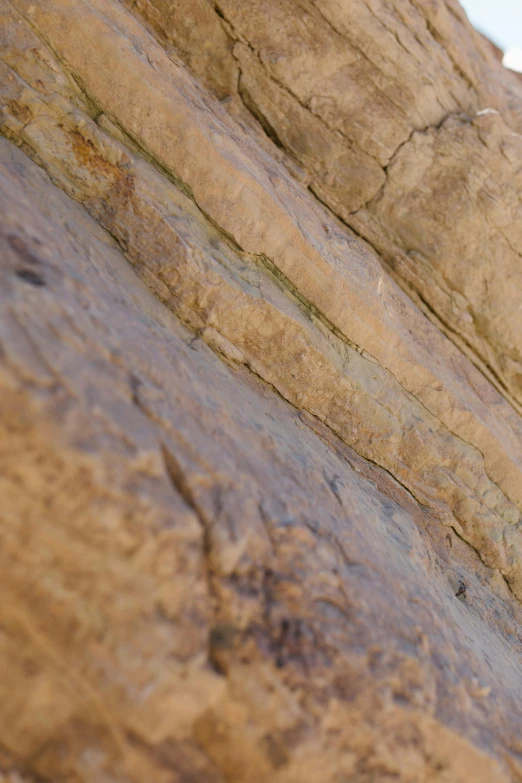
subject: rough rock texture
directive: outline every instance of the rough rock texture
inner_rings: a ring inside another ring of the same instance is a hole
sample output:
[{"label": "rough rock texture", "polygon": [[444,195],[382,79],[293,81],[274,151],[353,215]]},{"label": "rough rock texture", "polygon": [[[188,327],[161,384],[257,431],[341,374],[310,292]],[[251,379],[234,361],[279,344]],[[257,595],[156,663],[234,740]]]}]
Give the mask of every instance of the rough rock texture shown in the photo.
[{"label": "rough rock texture", "polygon": [[[331,210],[377,249],[421,305],[512,400],[522,406],[522,319],[519,301],[522,261],[521,157],[522,153],[522,84],[499,64],[490,43],[472,30],[456,0],[351,0],[307,0],[285,3],[274,0],[185,0],[174,4],[157,0],[125,0],[137,9],[220,98],[228,88],[258,120],[272,139],[307,170],[306,184]],[[182,19],[193,18],[204,41],[184,38]],[[227,70],[218,85],[207,75],[213,59]],[[195,58],[193,50],[206,52],[204,60]],[[228,51],[224,46],[223,34],[228,35]]]},{"label": "rough rock texture", "polygon": [[116,0],[0,0],[0,301],[0,415],[1,557],[0,656],[4,676],[0,704],[0,772],[9,783],[25,780],[193,783],[460,783],[522,780],[522,572],[521,267],[522,90],[452,2],[233,2],[121,3]]}]

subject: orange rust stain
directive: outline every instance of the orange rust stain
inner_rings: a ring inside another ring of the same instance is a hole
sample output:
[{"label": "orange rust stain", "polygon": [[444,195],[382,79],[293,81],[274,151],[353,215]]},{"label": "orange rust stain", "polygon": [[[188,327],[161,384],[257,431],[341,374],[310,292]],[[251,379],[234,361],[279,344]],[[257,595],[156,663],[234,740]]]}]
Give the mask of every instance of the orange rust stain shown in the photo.
[{"label": "orange rust stain", "polygon": [[30,109],[26,106],[15,101],[10,101],[8,105],[10,111],[13,116],[21,122],[25,124],[31,120],[32,116]]},{"label": "orange rust stain", "polygon": [[92,142],[84,137],[77,131],[69,131],[69,135],[74,153],[79,163],[83,166],[85,166],[92,170],[96,170],[104,175],[113,179],[118,179],[123,176],[123,172],[116,166],[108,162],[101,156]]}]

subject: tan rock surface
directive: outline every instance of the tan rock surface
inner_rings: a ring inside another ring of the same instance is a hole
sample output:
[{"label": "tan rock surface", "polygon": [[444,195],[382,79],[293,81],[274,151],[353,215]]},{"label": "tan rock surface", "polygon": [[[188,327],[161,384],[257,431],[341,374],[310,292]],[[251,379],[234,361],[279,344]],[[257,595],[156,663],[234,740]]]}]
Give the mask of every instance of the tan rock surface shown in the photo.
[{"label": "tan rock surface", "polygon": [[[363,237],[390,263],[402,284],[417,296],[419,304],[519,408],[522,403],[522,335],[518,294],[522,264],[522,211],[520,174],[522,162],[522,85],[515,74],[502,68],[490,43],[473,31],[456,0],[378,2],[325,0],[282,3],[263,0],[200,0],[196,14],[209,16],[212,6],[226,33],[237,64],[214,53],[221,63],[229,62],[230,81],[239,66],[238,96],[274,141],[309,171],[308,187],[337,215]],[[192,2],[179,2],[167,13],[161,0],[139,0],[133,4],[154,27],[173,37]],[[179,55],[213,88],[204,70],[180,47]],[[205,52],[214,45],[211,36],[205,38]],[[492,121],[490,110],[501,114]]]},{"label": "tan rock surface", "polygon": [[[51,780],[265,781],[412,780],[509,781],[516,766],[520,712],[520,606],[497,573],[481,564],[472,550],[447,531],[384,472],[360,459],[318,422],[288,405],[254,376],[218,358],[155,299],[138,280],[114,244],[79,207],[62,195],[6,140],[0,146],[3,238],[1,346],[2,605],[0,615],[3,682],[0,715],[2,746],[22,768]],[[465,598],[454,597],[460,578],[469,586]]]},{"label": "tan rock surface", "polygon": [[439,129],[416,134],[398,153],[388,171],[386,184],[379,195],[354,218],[354,225],[378,247],[400,275],[444,324],[449,335],[467,350],[518,403],[522,400],[522,311],[518,300],[522,286],[522,136],[512,132],[498,113],[489,110],[474,117],[454,117],[446,120]]},{"label": "tan rock surface", "polygon": [[[0,158],[2,257],[0,295],[0,456],[3,606],[0,610],[0,655],[6,676],[0,706],[0,771],[52,780],[283,783],[521,781],[520,632],[522,581],[522,424],[518,413],[461,351],[515,389],[519,335],[509,316],[516,302],[517,235],[519,88],[472,35],[456,50],[453,36],[466,25],[458,8],[396,3],[385,33],[366,5],[298,6],[291,3],[259,11],[257,4],[195,4],[177,27],[184,4],[134,3],[160,36],[158,45],[121,3],[110,0],[0,0]],[[306,191],[306,184],[340,215],[356,192],[364,207],[349,217],[444,323],[444,335],[399,288],[381,263]],[[299,155],[288,140],[275,155],[244,113],[246,104],[274,138],[262,99],[304,146]],[[228,106],[239,124],[163,49],[180,56],[221,99],[240,85]],[[506,270],[503,277],[467,274],[480,248]],[[326,22],[329,13],[361,40],[357,55]],[[387,105],[402,83],[407,121]],[[464,118],[485,96],[501,111]],[[324,90],[320,106],[303,97],[312,83]],[[368,59],[392,41],[396,58]],[[378,129],[387,154],[380,153],[369,128]],[[328,122],[328,94],[338,101]],[[357,134],[342,123],[362,121]]]},{"label": "tan rock surface", "polygon": [[[518,594],[522,588],[522,537],[518,528],[522,503],[520,420],[469,365],[425,320],[384,274],[378,260],[352,244],[297,186],[220,112],[212,112],[204,95],[123,10],[105,1],[62,0],[42,9],[20,0],[5,7],[5,132],[36,157],[69,193],[82,201],[115,236],[158,294],[192,326],[205,331],[205,338],[237,361],[243,361],[293,403],[316,415],[359,452],[387,469],[481,552],[486,562],[502,571]],[[186,229],[176,230],[175,216],[181,194],[142,162],[131,157],[136,145],[195,200],[197,218],[221,228],[222,254],[211,254],[212,271],[200,252],[183,252],[187,242],[208,246],[209,237],[190,238]],[[225,269],[237,263],[222,242],[227,236],[244,252],[228,286]],[[296,294],[296,303],[277,296],[266,267],[281,276],[286,293]],[[82,39],[76,42],[73,31],[82,23]],[[124,148],[113,136],[133,138]],[[28,16],[28,22],[11,8],[15,5]],[[248,289],[237,292],[244,276]]]}]

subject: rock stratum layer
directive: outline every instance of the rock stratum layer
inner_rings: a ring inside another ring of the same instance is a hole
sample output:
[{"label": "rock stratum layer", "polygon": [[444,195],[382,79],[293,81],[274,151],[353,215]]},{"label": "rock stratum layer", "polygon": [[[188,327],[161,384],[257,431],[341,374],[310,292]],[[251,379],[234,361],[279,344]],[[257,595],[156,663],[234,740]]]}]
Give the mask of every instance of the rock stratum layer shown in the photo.
[{"label": "rock stratum layer", "polygon": [[0,705],[0,769],[6,781],[213,783],[488,783],[522,781],[522,296],[522,84],[505,70],[453,0],[267,2],[249,1],[0,0],[0,299],[0,415],[1,557],[0,658],[4,675]]}]

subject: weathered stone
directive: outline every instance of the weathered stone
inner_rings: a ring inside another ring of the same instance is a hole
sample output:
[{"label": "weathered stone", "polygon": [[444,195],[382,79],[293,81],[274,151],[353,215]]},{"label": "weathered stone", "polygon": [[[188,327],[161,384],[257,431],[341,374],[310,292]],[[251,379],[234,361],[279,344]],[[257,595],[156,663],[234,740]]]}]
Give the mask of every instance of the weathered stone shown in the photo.
[{"label": "weathered stone", "polygon": [[489,371],[517,402],[522,402],[522,311],[518,300],[522,285],[522,136],[512,132],[496,111],[489,110],[472,118],[451,117],[438,129],[416,134],[401,149],[389,167],[386,184],[372,202],[354,218],[354,225],[378,247],[397,272],[421,297],[447,328],[447,332]]},{"label": "weathered stone", "polygon": [[[178,781],[191,776],[199,781],[307,781],[430,779],[508,781],[515,761],[520,721],[520,606],[496,571],[484,567],[473,551],[448,532],[385,473],[357,456],[316,419],[301,414],[240,366],[224,363],[177,321],[138,280],[114,244],[83,211],[55,189],[19,151],[4,141],[1,147],[2,234],[3,238],[1,346],[2,603],[0,615],[3,681],[0,720],[2,745],[21,767],[50,780]],[[468,585],[465,597],[455,598],[460,579]]]},{"label": "weathered stone", "polygon": [[[522,251],[520,179],[522,156],[522,85],[515,74],[502,68],[492,44],[472,30],[456,0],[374,2],[323,0],[280,4],[277,0],[221,0],[212,4],[230,40],[239,42],[232,49],[240,69],[238,95],[273,139],[310,172],[309,187],[338,216],[368,241],[392,266],[398,278],[424,309],[517,407],[522,410],[522,344],[518,290]],[[145,0],[157,25],[176,30],[191,2],[178,2],[168,15],[159,0]],[[184,50],[180,54],[210,86],[205,70],[194,65]]]},{"label": "weathered stone", "polygon": [[[515,405],[519,354],[517,267],[520,90],[478,36],[453,40],[468,28],[461,12],[450,3],[272,3],[128,3],[155,31],[159,42],[116,0],[0,0],[0,166],[0,404],[1,568],[0,655],[4,677],[0,707],[0,774],[10,783],[25,780],[197,783],[368,783],[520,780],[522,535],[522,424]],[[382,260],[366,249],[312,194],[379,248]],[[232,96],[223,107],[187,73],[181,60],[219,97]],[[430,322],[396,280],[430,313]],[[485,97],[496,111],[478,112]],[[504,273],[491,275],[492,257]]]},{"label": "weathered stone", "polygon": [[[5,80],[6,132],[45,165],[55,180],[73,196],[82,200],[119,241],[155,292],[211,343],[235,360],[243,361],[293,403],[319,417],[360,453],[386,468],[420,500],[433,508],[508,578],[517,594],[522,588],[519,522],[522,500],[520,423],[506,405],[499,422],[461,379],[472,370],[401,295],[386,276],[377,260],[352,245],[297,187],[222,115],[212,114],[195,87],[123,10],[103,0],[88,5],[80,0],[66,0],[41,9],[19,0],[32,22],[24,27],[19,17],[7,8],[6,62],[15,63],[17,49],[41,52],[35,63],[53,63],[51,76],[29,72],[26,65],[10,70]],[[201,223],[206,215],[244,251],[230,282],[226,271],[238,263],[218,235],[192,239],[186,227],[177,228],[175,214],[192,209]],[[53,78],[63,61],[83,86],[84,112],[74,89],[67,106],[63,87],[59,100],[50,104],[41,85]],[[180,192],[134,156],[136,147],[168,171],[196,203],[179,203]],[[294,306],[274,288],[265,265],[283,277],[283,287],[294,296]],[[439,353],[463,365],[456,373],[442,360],[438,367],[428,346],[435,341]],[[117,142],[89,119],[89,109],[106,131],[115,133],[112,118],[118,117]],[[82,41],[69,45],[81,18],[83,27]],[[205,260],[208,241],[224,249]],[[51,44],[52,52],[35,36],[35,28]],[[196,251],[183,252],[191,241],[200,246]],[[16,121],[21,112],[26,118],[20,129]],[[94,12],[96,4],[112,19]],[[115,47],[112,37],[120,35],[121,43]],[[511,433],[504,425],[503,416],[511,423]],[[89,56],[97,45],[98,60]],[[125,148],[126,135],[134,141]]]}]

